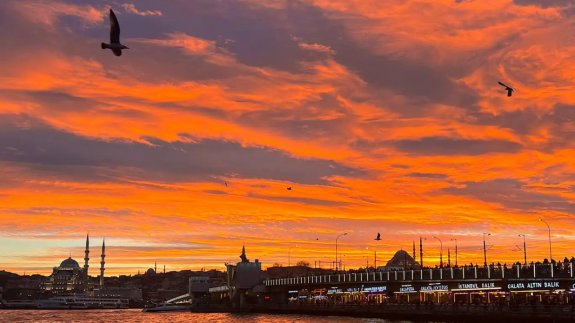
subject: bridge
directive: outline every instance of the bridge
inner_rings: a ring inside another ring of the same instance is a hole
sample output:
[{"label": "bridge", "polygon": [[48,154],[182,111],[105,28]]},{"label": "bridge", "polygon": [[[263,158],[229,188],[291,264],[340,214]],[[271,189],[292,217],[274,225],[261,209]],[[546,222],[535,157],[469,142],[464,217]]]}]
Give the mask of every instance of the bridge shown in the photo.
[{"label": "bridge", "polygon": [[165,301],[166,304],[188,304],[191,302],[191,298],[188,292],[185,294],[181,295]]},{"label": "bridge", "polygon": [[540,302],[546,299],[564,302],[575,301],[575,291],[574,262],[552,264],[534,264],[527,266],[517,264],[510,266],[493,265],[484,267],[474,266],[387,271],[334,273],[334,274],[278,278],[264,280],[264,284],[271,295],[282,303],[286,303],[290,301],[307,302],[375,302],[400,301],[404,302],[423,301],[433,301],[438,303],[459,302],[475,302],[478,298],[482,302],[490,302],[494,300],[508,297],[527,302],[532,296],[537,296]]},{"label": "bridge", "polygon": [[563,265],[549,264],[536,264],[529,266],[523,266],[518,264],[511,267],[497,266],[489,266],[485,267],[473,266],[453,267],[449,268],[390,271],[385,272],[379,271],[361,273],[361,272],[326,275],[319,275],[299,277],[290,277],[264,280],[264,285],[269,287],[317,284],[348,283],[375,282],[408,282],[442,280],[449,280],[506,279],[510,280],[521,279],[535,279],[574,278],[574,263],[570,262]]}]

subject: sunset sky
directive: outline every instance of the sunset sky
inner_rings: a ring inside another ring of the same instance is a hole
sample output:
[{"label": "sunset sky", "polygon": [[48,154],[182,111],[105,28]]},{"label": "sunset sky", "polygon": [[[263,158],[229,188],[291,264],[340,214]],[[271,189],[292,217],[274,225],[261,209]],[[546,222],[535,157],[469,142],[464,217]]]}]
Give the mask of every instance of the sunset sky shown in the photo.
[{"label": "sunset sky", "polygon": [[[223,269],[225,262],[236,262],[243,243],[251,260],[258,258],[265,266],[290,262],[334,261],[336,235],[350,233],[339,239],[339,252],[347,268],[372,264],[374,250],[381,266],[399,249],[409,250],[423,235],[426,264],[439,263],[439,242],[431,236],[442,238],[445,258],[458,239],[459,263],[483,263],[482,234],[488,232],[488,261],[522,261],[522,233],[527,236],[528,261],[548,257],[547,226],[537,220],[542,217],[551,225],[554,259],[575,255],[575,149],[575,4],[570,0],[178,0],[169,1],[0,0],[0,270],[47,274],[70,254],[82,264],[85,234],[91,233],[91,274],[96,276],[102,239],[106,237],[108,274],[135,274],[154,265],[171,270],[210,268]],[[114,8],[122,29],[121,41],[129,47],[120,58],[99,46],[109,40],[108,8]],[[518,89],[510,99],[498,80]],[[383,241],[373,241],[379,231]]]}]

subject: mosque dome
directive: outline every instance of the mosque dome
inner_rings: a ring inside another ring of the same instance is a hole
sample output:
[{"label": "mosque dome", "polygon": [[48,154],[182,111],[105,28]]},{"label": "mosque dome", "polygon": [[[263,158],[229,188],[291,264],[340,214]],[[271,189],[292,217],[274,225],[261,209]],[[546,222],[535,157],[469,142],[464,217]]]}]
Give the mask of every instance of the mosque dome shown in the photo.
[{"label": "mosque dome", "polygon": [[388,262],[385,267],[391,269],[399,269],[418,268],[419,264],[413,258],[409,253],[403,250],[398,250],[394,255]]},{"label": "mosque dome", "polygon": [[156,274],[155,270],[151,268],[149,268],[145,273],[145,275],[152,275]]},{"label": "mosque dome", "polygon": [[63,268],[80,268],[80,267],[77,261],[76,261],[70,257],[61,262],[60,267]]}]

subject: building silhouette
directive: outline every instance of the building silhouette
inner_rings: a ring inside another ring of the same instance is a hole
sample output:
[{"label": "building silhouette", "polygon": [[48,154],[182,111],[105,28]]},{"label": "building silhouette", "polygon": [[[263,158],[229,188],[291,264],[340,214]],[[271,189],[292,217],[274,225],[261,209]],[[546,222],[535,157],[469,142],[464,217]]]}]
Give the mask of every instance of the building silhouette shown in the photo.
[{"label": "building silhouette", "polygon": [[[53,294],[66,294],[86,292],[91,289],[89,278],[89,235],[86,236],[85,249],[84,264],[83,269],[76,260],[72,259],[71,256],[61,262],[59,266],[53,267],[53,272],[42,285],[42,290],[49,291]],[[105,257],[105,244],[103,240],[102,249],[102,255],[100,273],[100,288],[104,285]]]}]

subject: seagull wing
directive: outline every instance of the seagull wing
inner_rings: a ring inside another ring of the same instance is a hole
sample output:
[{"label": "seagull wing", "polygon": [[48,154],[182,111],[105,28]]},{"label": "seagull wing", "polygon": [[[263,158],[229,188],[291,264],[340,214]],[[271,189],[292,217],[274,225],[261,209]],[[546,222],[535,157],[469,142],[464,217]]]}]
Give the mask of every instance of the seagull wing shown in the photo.
[{"label": "seagull wing", "polygon": [[[119,37],[120,39],[120,28],[119,23],[115,14],[111,8],[109,17],[110,21],[110,41],[112,44],[120,42]],[[122,54],[119,55],[114,52],[118,57]]]},{"label": "seagull wing", "polygon": [[504,87],[508,88],[508,86],[501,82],[498,82],[498,84]]}]

